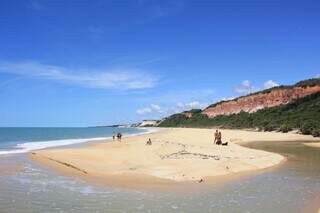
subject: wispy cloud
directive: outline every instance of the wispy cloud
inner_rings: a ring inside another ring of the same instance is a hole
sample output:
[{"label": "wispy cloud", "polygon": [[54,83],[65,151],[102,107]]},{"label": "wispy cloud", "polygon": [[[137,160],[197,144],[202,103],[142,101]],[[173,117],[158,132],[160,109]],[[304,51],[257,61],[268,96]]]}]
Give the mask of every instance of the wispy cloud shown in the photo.
[{"label": "wispy cloud", "polygon": [[42,10],[46,7],[38,0],[31,0],[29,1],[28,2],[28,7],[34,10]]},{"label": "wispy cloud", "polygon": [[272,80],[269,80],[264,83],[264,88],[267,89],[272,88],[280,85],[276,82]]},{"label": "wispy cloud", "polygon": [[236,93],[243,94],[243,95],[251,93],[256,91],[256,88],[253,86],[252,85],[250,81],[249,80],[245,80],[241,82],[241,84],[236,87],[235,90]]},{"label": "wispy cloud", "polygon": [[155,104],[151,104],[150,106],[139,109],[136,112],[137,114],[142,115],[153,113],[162,113],[164,112],[162,108],[163,107],[158,106],[160,105]]},{"label": "wispy cloud", "polygon": [[316,74],[315,77],[316,78],[320,78],[320,74]]},{"label": "wispy cloud", "polygon": [[129,70],[131,69],[120,70],[122,69],[112,70],[105,69],[97,70],[91,70],[87,69],[75,70],[59,66],[44,64],[32,61],[30,62],[15,62],[17,63],[0,62],[0,72],[5,73],[22,76],[45,79],[85,87],[107,89],[111,89],[134,90],[150,88],[154,87],[157,84],[158,80],[157,78],[141,70],[135,69]]},{"label": "wispy cloud", "polygon": [[150,107],[146,107],[144,108],[138,109],[136,112],[137,114],[142,115],[150,113],[152,113],[152,109]]},{"label": "wispy cloud", "polygon": [[185,103],[179,102],[174,105],[170,106],[161,106],[157,104],[150,104],[149,106],[141,108],[136,111],[136,113],[142,116],[146,116],[150,117],[151,116],[155,118],[157,118],[167,116],[175,113],[179,113],[185,111],[193,109],[202,109],[209,105],[208,103],[202,103],[198,101],[191,101],[193,102],[189,102]]},{"label": "wispy cloud", "polygon": [[148,0],[137,0],[138,4],[145,8],[149,17],[152,19],[155,19],[165,17],[174,14],[178,13],[184,8],[185,2],[182,0],[164,0],[160,1]]}]

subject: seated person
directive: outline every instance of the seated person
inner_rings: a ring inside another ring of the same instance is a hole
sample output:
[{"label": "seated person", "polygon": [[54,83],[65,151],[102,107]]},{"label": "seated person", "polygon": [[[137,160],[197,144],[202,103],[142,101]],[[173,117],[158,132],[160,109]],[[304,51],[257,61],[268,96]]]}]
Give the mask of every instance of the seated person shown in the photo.
[{"label": "seated person", "polygon": [[152,142],[150,138],[149,138],[146,144],[147,145],[152,145]]}]

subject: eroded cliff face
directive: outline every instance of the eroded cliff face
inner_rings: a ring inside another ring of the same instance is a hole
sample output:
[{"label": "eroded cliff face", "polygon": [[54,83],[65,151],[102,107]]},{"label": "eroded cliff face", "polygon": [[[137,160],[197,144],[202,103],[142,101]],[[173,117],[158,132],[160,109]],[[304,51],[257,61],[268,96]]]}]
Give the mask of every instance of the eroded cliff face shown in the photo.
[{"label": "eroded cliff face", "polygon": [[237,114],[242,111],[251,113],[259,110],[260,109],[283,105],[287,104],[296,99],[301,98],[314,93],[320,92],[320,85],[310,87],[297,87],[281,89],[275,89],[268,93],[262,93],[240,98],[236,100],[227,101],[217,105],[213,107],[209,107],[205,109],[202,113],[206,115],[211,118],[220,115],[224,115]]}]

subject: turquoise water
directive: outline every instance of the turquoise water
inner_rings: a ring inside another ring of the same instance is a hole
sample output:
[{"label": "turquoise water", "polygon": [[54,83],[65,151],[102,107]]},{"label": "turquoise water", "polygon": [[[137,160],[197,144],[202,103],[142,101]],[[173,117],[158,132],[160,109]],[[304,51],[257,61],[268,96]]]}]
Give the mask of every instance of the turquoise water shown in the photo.
[{"label": "turquoise water", "polygon": [[80,143],[88,142],[90,140],[94,140],[105,139],[109,137],[116,133],[121,132],[125,136],[144,132],[148,131],[144,129],[130,128],[99,127],[92,128],[0,128],[0,155],[7,154],[22,153],[38,149],[60,146],[69,145]]}]

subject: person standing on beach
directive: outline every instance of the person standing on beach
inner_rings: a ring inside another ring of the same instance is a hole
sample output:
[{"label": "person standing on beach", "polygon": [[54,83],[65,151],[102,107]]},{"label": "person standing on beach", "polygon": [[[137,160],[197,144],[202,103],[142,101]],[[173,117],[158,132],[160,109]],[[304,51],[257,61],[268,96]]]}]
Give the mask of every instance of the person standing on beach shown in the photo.
[{"label": "person standing on beach", "polygon": [[217,139],[217,144],[220,145],[222,144],[222,135],[220,131],[219,131]]},{"label": "person standing on beach", "polygon": [[118,141],[121,141],[122,135],[121,133],[118,133],[117,136]]},{"label": "person standing on beach", "polygon": [[219,132],[217,129],[214,134],[214,143],[217,144],[218,136],[219,136]]}]

